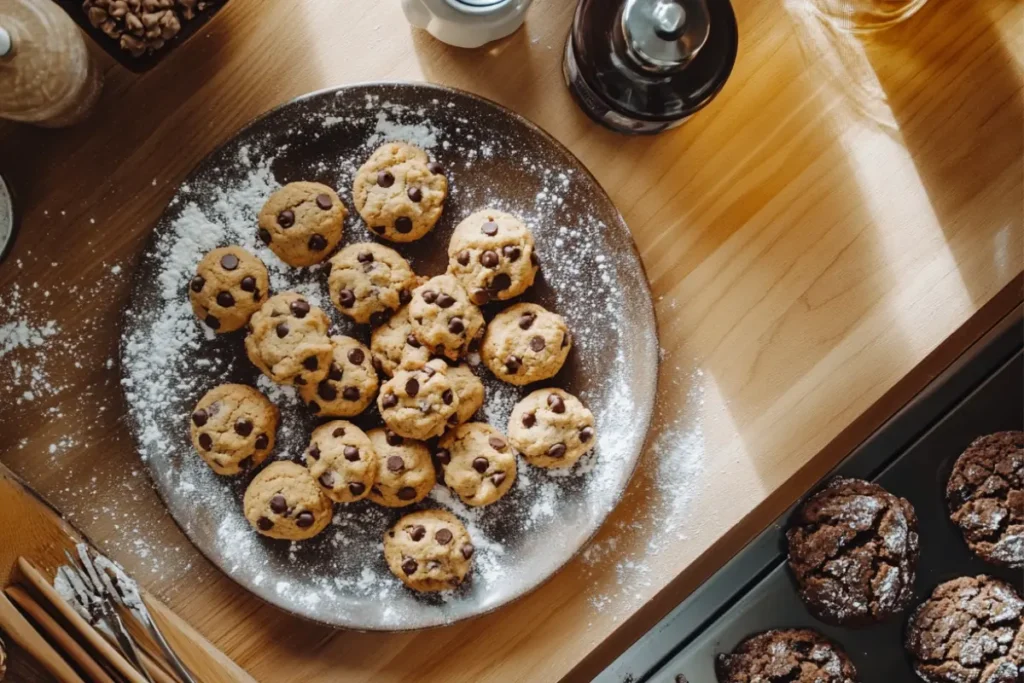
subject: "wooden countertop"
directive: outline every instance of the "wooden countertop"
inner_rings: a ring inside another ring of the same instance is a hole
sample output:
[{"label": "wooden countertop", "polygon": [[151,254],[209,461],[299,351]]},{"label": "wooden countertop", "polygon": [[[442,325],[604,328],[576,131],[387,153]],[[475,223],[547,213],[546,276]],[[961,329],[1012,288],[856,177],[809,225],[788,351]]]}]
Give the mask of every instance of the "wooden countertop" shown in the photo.
[{"label": "wooden countertop", "polygon": [[[1021,297],[1024,7],[1013,0],[933,0],[914,19],[866,44],[850,40],[837,49],[814,41],[817,30],[778,1],[735,0],[742,41],[737,66],[722,95],[681,129],[653,138],[623,138],[594,125],[575,107],[561,81],[560,58],[574,4],[566,0],[537,0],[524,31],[474,52],[449,48],[408,27],[395,0],[234,1],[185,48],[141,78],[106,64],[107,88],[92,120],[66,132],[0,124],[0,169],[17,191],[24,222],[14,251],[0,266],[0,326],[12,301],[19,311],[45,310],[62,330],[45,348],[71,348],[46,361],[49,391],[21,403],[7,361],[33,362],[35,350],[19,350],[0,360],[0,378],[14,389],[0,393],[1,457],[170,605],[261,681],[547,681],[588,678],[731,555]],[[628,493],[588,552],[527,598],[478,620],[424,633],[372,634],[333,631],[296,620],[244,593],[193,550],[147,485],[125,426],[116,368],[110,368],[131,272],[150,226],[190,168],[250,118],[294,96],[335,84],[378,79],[425,80],[454,85],[494,99],[540,124],[579,156],[608,190],[633,230],[655,293],[665,361],[652,444]],[[658,484],[681,423],[699,440],[686,489],[677,498]],[[684,514],[669,536],[662,527],[665,511],[681,500]]]}]

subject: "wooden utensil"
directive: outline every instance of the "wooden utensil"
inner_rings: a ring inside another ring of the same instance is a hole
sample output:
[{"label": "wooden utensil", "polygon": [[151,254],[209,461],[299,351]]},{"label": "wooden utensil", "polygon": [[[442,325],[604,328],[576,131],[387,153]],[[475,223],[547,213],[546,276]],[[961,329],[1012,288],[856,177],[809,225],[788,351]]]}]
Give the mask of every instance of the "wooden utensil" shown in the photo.
[{"label": "wooden utensil", "polygon": [[30,617],[58,646],[62,652],[79,666],[82,671],[86,674],[96,683],[114,683],[114,681],[97,661],[40,605],[22,588],[18,586],[9,586],[4,590],[8,597]]},{"label": "wooden utensil", "polygon": [[84,683],[80,677],[53,647],[39,634],[28,620],[22,615],[11,601],[4,594],[0,593],[0,626],[11,638],[15,642],[26,651],[62,683]]}]

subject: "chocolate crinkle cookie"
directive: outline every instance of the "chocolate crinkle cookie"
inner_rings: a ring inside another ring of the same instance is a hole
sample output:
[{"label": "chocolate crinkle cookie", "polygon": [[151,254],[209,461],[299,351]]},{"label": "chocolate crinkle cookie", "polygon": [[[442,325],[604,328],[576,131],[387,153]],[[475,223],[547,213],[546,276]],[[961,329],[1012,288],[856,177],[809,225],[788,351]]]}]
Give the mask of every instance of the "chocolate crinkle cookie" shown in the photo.
[{"label": "chocolate crinkle cookie", "polygon": [[910,503],[891,494],[876,484],[858,479],[836,478],[802,505],[787,535],[790,567],[795,577],[802,600],[814,615],[825,622],[845,626],[859,626],[884,620],[906,608],[912,596],[919,549],[916,514]]},{"label": "chocolate crinkle cookie", "polygon": [[961,577],[939,585],[928,600],[919,606],[907,625],[906,648],[914,661],[914,668],[919,677],[929,683],[1020,683],[1024,678],[1024,626],[1022,620],[1024,601],[1008,583],[981,574],[976,577]]},{"label": "chocolate crinkle cookie", "polygon": [[987,562],[1016,569],[1024,568],[1024,431],[1007,431],[981,437],[975,440],[956,461],[947,484],[946,494],[952,521],[959,526],[967,544],[974,553]]},{"label": "chocolate crinkle cookie", "polygon": [[783,629],[766,631],[747,638],[736,647],[731,654],[719,654],[716,663],[716,672],[719,683],[857,683],[859,680],[854,666],[842,648],[815,631],[804,629]]}]

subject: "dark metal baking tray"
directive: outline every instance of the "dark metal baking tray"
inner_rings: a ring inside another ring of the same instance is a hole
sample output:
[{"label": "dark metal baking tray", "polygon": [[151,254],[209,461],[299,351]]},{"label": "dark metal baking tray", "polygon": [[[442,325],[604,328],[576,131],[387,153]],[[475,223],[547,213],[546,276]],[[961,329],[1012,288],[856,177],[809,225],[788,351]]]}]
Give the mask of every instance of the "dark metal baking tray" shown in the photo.
[{"label": "dark metal baking tray", "polygon": [[894,494],[907,498],[918,512],[921,552],[912,607],[900,618],[862,630],[830,626],[813,618],[801,603],[785,561],[785,532],[795,504],[596,678],[595,683],[677,683],[713,683],[715,654],[732,650],[745,636],[770,628],[813,627],[842,645],[852,658],[863,681],[898,683],[917,681],[903,647],[903,633],[909,612],[929,595],[937,584],[958,576],[988,573],[1022,588],[1024,573],[990,565],[973,556],[949,518],[944,497],[945,485],[956,458],[975,437],[999,431],[1024,429],[1024,326],[1020,306],[823,479],[814,491],[836,474],[874,480]]}]

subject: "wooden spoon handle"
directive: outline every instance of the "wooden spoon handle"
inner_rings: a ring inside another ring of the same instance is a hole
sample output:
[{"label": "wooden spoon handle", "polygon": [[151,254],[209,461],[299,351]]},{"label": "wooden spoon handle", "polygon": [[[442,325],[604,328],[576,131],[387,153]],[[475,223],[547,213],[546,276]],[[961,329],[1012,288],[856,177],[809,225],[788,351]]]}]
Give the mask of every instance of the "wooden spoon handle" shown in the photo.
[{"label": "wooden spoon handle", "polygon": [[43,638],[5,595],[0,592],[0,626],[12,639],[16,643],[26,651],[62,683],[84,683],[71,667],[51,645]]}]

